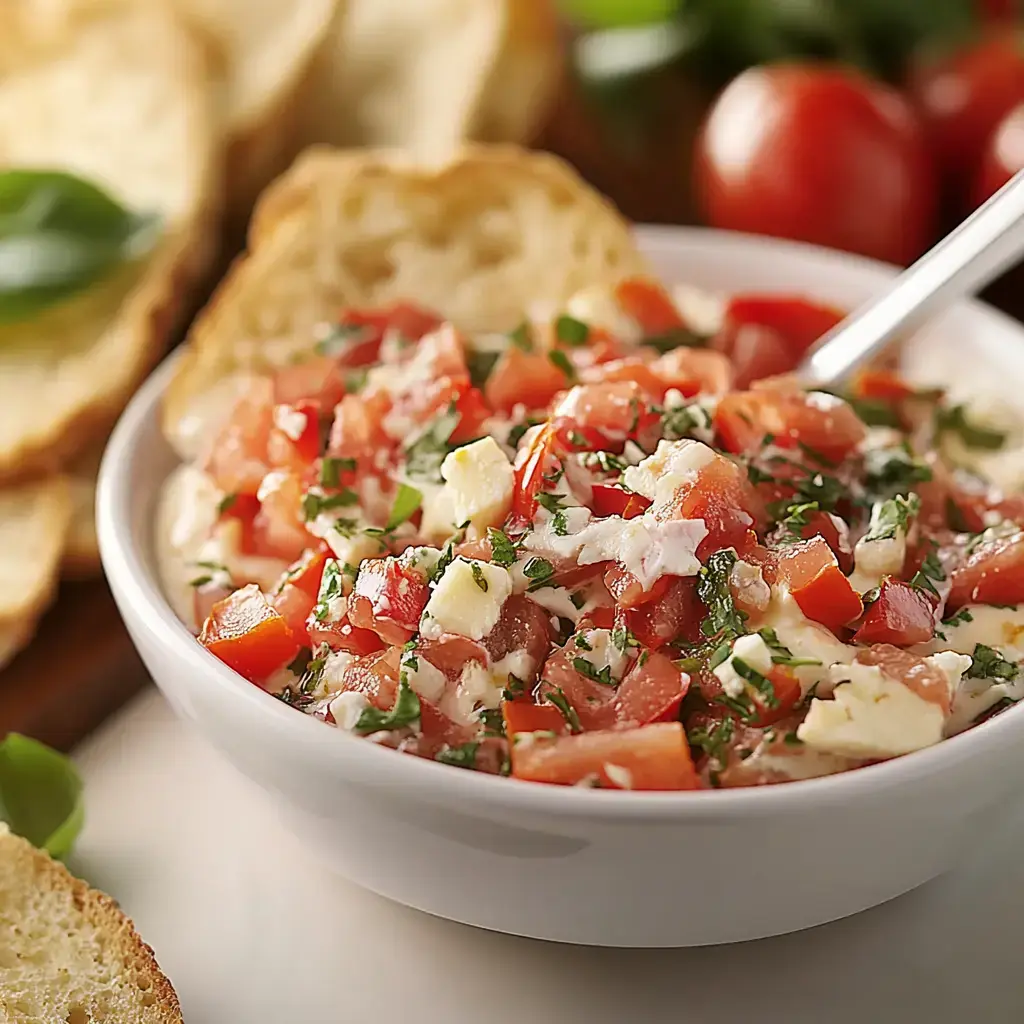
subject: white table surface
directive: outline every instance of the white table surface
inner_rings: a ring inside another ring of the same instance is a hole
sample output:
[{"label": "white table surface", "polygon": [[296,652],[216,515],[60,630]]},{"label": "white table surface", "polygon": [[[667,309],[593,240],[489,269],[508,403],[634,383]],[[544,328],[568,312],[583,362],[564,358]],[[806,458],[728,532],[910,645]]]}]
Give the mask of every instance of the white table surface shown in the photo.
[{"label": "white table surface", "polygon": [[[1001,833],[956,872],[882,908],[802,934],[727,947],[663,951],[584,949],[508,937],[456,925],[390,903],[337,877],[316,875],[298,841],[284,831],[266,797],[174,718],[159,694],[149,689],[76,752],[87,786],[87,824],[70,867],[121,901],[177,988],[188,1024],[326,1024],[330,1022],[465,1024],[680,1022],[684,1024],[966,1024],[1024,1021],[1024,804],[1009,814]],[[723,914],[749,885],[772,883],[758,878],[756,852],[751,853],[751,877],[723,896]]]}]

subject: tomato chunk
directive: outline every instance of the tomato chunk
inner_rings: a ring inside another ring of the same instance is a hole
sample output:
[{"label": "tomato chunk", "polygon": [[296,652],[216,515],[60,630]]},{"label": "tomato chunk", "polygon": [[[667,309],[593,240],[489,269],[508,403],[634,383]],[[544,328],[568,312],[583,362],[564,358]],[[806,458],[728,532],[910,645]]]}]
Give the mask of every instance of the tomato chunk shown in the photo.
[{"label": "tomato chunk", "polygon": [[787,584],[794,599],[806,616],[834,630],[844,626],[860,616],[863,608],[860,596],[842,572],[833,553],[822,537],[815,537],[810,540],[791,545],[778,553],[777,579]]},{"label": "tomato chunk", "polygon": [[354,627],[374,630],[384,642],[393,645],[403,645],[417,632],[421,615],[429,597],[429,589],[425,578],[419,573],[404,566],[397,558],[388,557],[362,561],[349,604],[349,618]]},{"label": "tomato chunk", "polygon": [[546,408],[553,398],[565,388],[566,382],[563,372],[543,352],[526,352],[514,345],[510,345],[498,359],[484,386],[484,393],[490,405],[500,412],[509,413],[517,403],[523,403],[530,409],[534,410]]},{"label": "tomato chunk", "polygon": [[885,674],[905,685],[923,699],[936,704],[948,715],[951,708],[951,695],[948,680],[945,673],[929,664],[921,657],[888,644],[879,644],[858,652],[856,660],[862,664],[879,667]]},{"label": "tomato chunk", "polygon": [[619,722],[643,725],[655,722],[672,721],[677,719],[682,702],[689,688],[690,678],[688,674],[679,669],[671,659],[662,653],[644,651],[625,676],[616,693],[615,702]]},{"label": "tomato chunk", "polygon": [[255,495],[269,468],[267,449],[270,434],[273,424],[273,388],[269,378],[257,378],[252,381],[243,395],[239,398],[226,422],[212,437],[199,466],[213,478],[224,492],[231,494]]},{"label": "tomato chunk", "polygon": [[658,599],[635,607],[626,612],[626,624],[642,645],[655,651],[681,637],[693,643],[699,638],[700,625],[707,613],[703,604],[697,596],[695,578],[676,578],[668,581]]},{"label": "tomato chunk", "polygon": [[602,731],[538,741],[513,748],[513,775],[518,778],[538,782],[571,785],[593,778],[604,788],[629,788],[637,790],[684,790],[700,788],[681,722],[669,722],[622,730]]},{"label": "tomato chunk", "polygon": [[685,328],[686,324],[667,291],[656,281],[640,278],[632,278],[620,282],[615,289],[615,298],[622,310],[638,323],[646,336],[664,335],[676,329]]},{"label": "tomato chunk", "polygon": [[256,584],[250,584],[215,605],[205,623],[199,638],[200,643],[221,660],[251,682],[261,684],[272,674],[295,657],[301,645],[299,640],[286,621],[269,603]]},{"label": "tomato chunk", "polygon": [[854,642],[868,645],[881,643],[905,646],[929,641],[934,633],[934,605],[922,591],[909,583],[891,578],[885,578],[880,586],[878,598],[869,606],[862,622],[853,638]]},{"label": "tomato chunk", "polygon": [[536,495],[543,489],[543,478],[553,460],[555,433],[553,425],[549,422],[537,430],[528,444],[521,446],[516,455],[514,466],[515,487],[512,512],[514,516],[525,522],[532,519],[537,507]]},{"label": "tomato chunk", "polygon": [[515,744],[515,734],[543,731],[548,731],[561,736],[568,732],[568,726],[561,712],[551,704],[536,704],[524,699],[516,701],[502,701],[502,713],[506,735],[510,742]]},{"label": "tomato chunk", "polygon": [[1015,605],[1024,602],[1024,532],[1017,532],[978,546],[952,574],[951,588],[947,601],[947,611],[953,612],[968,603]]},{"label": "tomato chunk", "polygon": [[307,467],[318,458],[320,447],[319,408],[316,403],[306,400],[301,400],[291,404],[276,404],[273,409],[273,425],[268,440],[268,459],[273,466],[301,470]]},{"label": "tomato chunk", "polygon": [[726,322],[737,325],[754,324],[772,329],[786,341],[793,360],[790,369],[826,333],[842,321],[844,314],[833,307],[794,297],[750,294],[737,296],[730,300],[725,313]]},{"label": "tomato chunk", "polygon": [[596,384],[579,385],[571,389],[555,406],[552,416],[553,427],[562,435],[570,435],[574,431],[596,431],[598,444],[592,443],[587,447],[596,447],[612,450],[620,450],[628,437],[635,435],[658,420],[651,412],[648,397],[640,385],[631,380]]}]

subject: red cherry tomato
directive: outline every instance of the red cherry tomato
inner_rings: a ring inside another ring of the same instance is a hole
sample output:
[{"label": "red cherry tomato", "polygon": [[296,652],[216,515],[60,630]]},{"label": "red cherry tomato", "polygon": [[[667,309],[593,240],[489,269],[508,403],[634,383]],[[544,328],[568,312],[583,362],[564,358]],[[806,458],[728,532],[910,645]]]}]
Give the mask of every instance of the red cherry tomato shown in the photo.
[{"label": "red cherry tomato", "polygon": [[974,182],[971,197],[973,207],[981,205],[1011,179],[1018,172],[1024,168],[1024,102],[1011,111],[998,126],[989,140]]},{"label": "red cherry tomato", "polygon": [[952,612],[969,603],[1016,605],[1024,602],[1024,533],[1019,532],[976,547],[961,566],[953,572],[951,589],[947,601],[947,611]]},{"label": "red cherry tomato", "polygon": [[737,325],[755,324],[773,329],[787,342],[794,360],[793,365],[826,333],[844,319],[844,314],[836,308],[800,298],[751,294],[736,296],[728,304],[725,316],[726,322]]},{"label": "red cherry tomato", "polygon": [[911,94],[921,112],[927,133],[943,176],[951,188],[962,189],[969,185],[980,164],[987,145],[997,127],[1012,109],[1024,101],[1024,48],[1020,35],[1012,30],[1000,29],[958,50],[919,59],[912,67],[908,83]]},{"label": "red cherry tomato", "polygon": [[750,68],[731,82],[711,109],[697,146],[695,176],[699,200],[706,219],[714,226],[797,239],[840,248],[900,264],[912,262],[931,242],[935,225],[936,187],[927,141],[913,108],[895,90],[839,67],[788,64]]}]

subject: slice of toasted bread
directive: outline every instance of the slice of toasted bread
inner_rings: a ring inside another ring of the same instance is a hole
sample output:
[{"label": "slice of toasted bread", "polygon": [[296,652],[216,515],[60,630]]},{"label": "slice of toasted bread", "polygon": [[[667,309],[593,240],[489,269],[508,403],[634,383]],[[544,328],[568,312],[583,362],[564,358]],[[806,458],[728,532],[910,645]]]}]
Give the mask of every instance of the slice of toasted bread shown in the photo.
[{"label": "slice of toasted bread", "polygon": [[349,0],[347,14],[326,43],[312,73],[315,86],[305,110],[304,137],[309,141],[345,146],[401,147],[421,158],[445,158],[468,139],[523,142],[530,138],[547,109],[556,87],[560,50],[551,0]]},{"label": "slice of toasted bread", "polygon": [[218,193],[216,132],[202,46],[161,6],[94,1],[67,5],[64,19],[37,17],[48,6],[14,0],[0,9],[0,166],[58,167],[97,182],[133,209],[157,212],[163,219],[163,232],[155,252],[140,266],[127,268],[88,292],[26,323],[0,328],[0,479],[54,470],[108,428],[133,389],[164,350],[170,332],[191,300],[195,278],[205,270],[216,238],[210,226]]},{"label": "slice of toasted bread", "polygon": [[227,179],[230,183],[228,202],[233,220],[245,220],[260,190],[287,166],[300,144],[297,131],[298,104],[309,95],[306,89],[307,75],[330,30],[339,19],[343,0],[170,0],[178,12],[210,41],[215,52],[217,77],[228,137]]},{"label": "slice of toasted bread", "polygon": [[189,345],[165,402],[165,427],[172,438],[197,397],[233,373],[281,365],[314,345],[315,328],[347,306],[382,306],[404,299],[431,308],[468,330],[500,330],[513,328],[533,305],[558,305],[582,287],[644,271],[645,263],[635,248],[628,225],[611,206],[558,158],[505,146],[473,146],[440,168],[426,169],[393,152],[311,149],[263,196],[251,222],[249,254],[237,262],[191,330]]},{"label": "slice of toasted bread", "polygon": [[60,569],[62,578],[80,580],[94,578],[102,573],[96,528],[95,508],[97,478],[106,438],[78,457],[66,473],[70,498],[71,512]]},{"label": "slice of toasted bread", "polygon": [[179,1002],[169,980],[162,974],[150,947],[144,943],[114,900],[71,875],[65,867],[0,825],[0,1009],[7,1024],[182,1024]]}]

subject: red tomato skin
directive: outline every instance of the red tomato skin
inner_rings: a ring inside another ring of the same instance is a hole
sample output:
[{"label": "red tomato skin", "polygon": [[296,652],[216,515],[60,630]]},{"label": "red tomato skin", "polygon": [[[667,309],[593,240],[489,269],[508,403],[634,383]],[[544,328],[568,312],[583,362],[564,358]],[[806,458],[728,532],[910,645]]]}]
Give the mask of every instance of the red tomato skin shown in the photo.
[{"label": "red tomato skin", "polygon": [[620,282],[615,289],[615,298],[624,312],[638,323],[647,337],[662,335],[686,325],[670,296],[658,281],[640,278],[632,278]]},{"label": "red tomato skin", "polygon": [[517,403],[523,403],[533,409],[546,408],[553,398],[565,388],[565,377],[560,369],[551,362],[546,353],[538,352],[526,352],[511,344],[500,356],[484,386],[484,393],[490,405],[500,412],[508,414]]},{"label": "red tomato skin", "polygon": [[624,517],[627,510],[630,506],[633,497],[639,497],[649,505],[649,501],[628,491],[619,485],[595,483],[592,488],[592,496],[590,507],[595,516],[602,518],[615,515]]},{"label": "red tomato skin", "polygon": [[1024,102],[1009,112],[993,133],[987,144],[973,182],[971,194],[971,207],[978,207],[998,191],[1018,172],[1024,168]]},{"label": "red tomato skin", "polygon": [[533,668],[523,680],[529,687],[533,685],[548,654],[552,639],[552,630],[549,613],[525,595],[512,594],[505,602],[495,628],[481,641],[492,662],[498,662],[514,651],[525,650]]},{"label": "red tomato skin", "polygon": [[253,521],[253,537],[255,548],[259,553],[281,558],[289,562],[295,561],[314,540],[307,530],[302,508],[303,486],[299,477],[293,472],[289,472],[262,500],[260,510]]},{"label": "red tomato skin", "polygon": [[737,324],[727,321],[712,341],[713,348],[728,357],[731,363],[735,388],[740,389],[748,388],[756,381],[790,372],[795,368],[797,361],[794,357],[789,343],[776,331],[771,328],[757,324]]},{"label": "red tomato skin", "polygon": [[281,404],[274,407],[276,417],[278,409],[282,409],[286,415],[302,416],[306,422],[299,437],[293,439],[276,425],[271,430],[268,440],[268,458],[272,466],[301,471],[311,465],[318,457],[320,448],[319,408],[315,402],[303,399],[292,404]]},{"label": "red tomato skin", "polygon": [[568,730],[567,722],[561,712],[552,704],[534,704],[527,699],[502,702],[502,713],[506,736],[514,745],[514,737],[517,733],[543,731],[549,731],[559,735],[567,734]]},{"label": "red tomato skin", "polygon": [[670,722],[629,729],[588,733],[531,744],[513,751],[513,774],[516,778],[568,786],[595,776],[604,788],[619,788],[616,779],[608,774],[605,767],[610,764],[626,770],[631,780],[631,788],[639,790],[684,790],[701,788],[681,723]]},{"label": "red tomato skin", "polygon": [[1024,602],[1024,533],[1018,532],[1012,535],[978,547],[952,572],[951,587],[946,606],[948,614],[970,603],[1015,605]]},{"label": "red tomato skin", "polygon": [[835,308],[796,297],[769,295],[748,294],[734,297],[729,301],[725,316],[727,322],[738,326],[752,324],[772,329],[786,341],[793,359],[793,366],[825,334],[843,320],[844,314]]},{"label": "red tomato skin", "polygon": [[643,646],[655,651],[681,637],[693,643],[699,638],[700,625],[707,613],[696,592],[695,578],[673,578],[659,599],[631,609],[625,613],[626,624]]},{"label": "red tomato skin", "polygon": [[688,674],[680,670],[669,657],[658,652],[647,651],[642,653],[623,679],[616,693],[615,702],[619,725],[639,725],[677,720],[682,702],[690,687],[690,678]]},{"label": "red tomato skin", "polygon": [[513,516],[526,523],[532,519],[537,507],[536,495],[543,489],[543,476],[547,469],[548,461],[552,456],[555,440],[555,428],[549,420],[536,434],[528,445],[520,447],[516,454],[514,469],[515,486],[512,511]]},{"label": "red tomato skin", "polygon": [[321,415],[329,413],[345,395],[344,377],[336,361],[327,356],[316,356],[293,365],[281,368],[273,374],[273,400],[275,404],[294,404],[300,401],[313,402]]},{"label": "red tomato skin", "polygon": [[264,477],[269,469],[267,447],[273,423],[273,406],[272,385],[269,378],[255,378],[236,403],[224,424],[213,435],[198,465],[213,478],[224,493],[255,496]]},{"label": "red tomato skin", "polygon": [[934,632],[934,605],[922,591],[909,583],[891,578],[887,578],[882,581],[878,597],[868,608],[861,623],[853,637],[853,642],[868,645],[881,643],[903,646],[927,642],[932,639]]},{"label": "red tomato skin", "polygon": [[789,668],[776,664],[767,675],[774,689],[777,707],[769,707],[757,694],[753,698],[758,707],[757,717],[752,724],[759,727],[771,725],[787,717],[802,697],[802,690],[799,680]]},{"label": "red tomato skin", "polygon": [[305,623],[306,633],[312,646],[325,644],[333,651],[343,651],[360,656],[370,655],[381,651],[385,645],[376,631],[353,626],[346,612],[337,622],[320,622],[311,611]]},{"label": "red tomato skin", "polygon": [[912,64],[908,82],[911,95],[919,110],[938,164],[951,191],[962,191],[970,182],[996,129],[1013,108],[1024,101],[1024,49],[1019,31],[1002,29],[987,34],[962,48],[949,52],[922,57]]},{"label": "red tomato skin", "polygon": [[544,703],[547,694],[560,689],[575,712],[584,731],[614,728],[618,719],[615,703],[615,689],[580,673],[573,667],[573,650],[571,639],[565,649],[558,650],[548,659],[535,692],[537,703]]},{"label": "red tomato skin", "polygon": [[620,450],[626,439],[643,429],[645,416],[649,416],[649,403],[643,388],[633,381],[619,381],[597,384],[575,385],[553,408],[551,423],[560,434],[577,430],[597,432],[596,442],[589,446],[610,450]]},{"label": "red tomato skin", "polygon": [[423,576],[405,567],[394,557],[363,560],[349,602],[349,619],[354,627],[374,630],[385,643],[396,646],[406,643],[418,630],[420,617],[429,597],[429,588]]},{"label": "red tomato skin", "polygon": [[820,536],[810,540],[791,545],[779,552],[777,574],[779,580],[787,583],[794,599],[806,616],[836,631],[859,617],[863,609],[860,597],[840,569],[835,556]]},{"label": "red tomato skin", "polygon": [[695,180],[700,207],[712,226],[796,239],[842,249],[905,265],[925,251],[933,236],[937,199],[935,176],[927,141],[913,108],[894,90],[840,67],[793,63],[749,68],[730,83],[715,102],[704,125],[696,148]]},{"label": "red tomato skin", "polygon": [[270,604],[255,584],[250,584],[214,606],[202,629],[199,642],[213,654],[251,682],[261,685],[275,671],[293,659],[300,648],[300,642],[285,620]]}]

